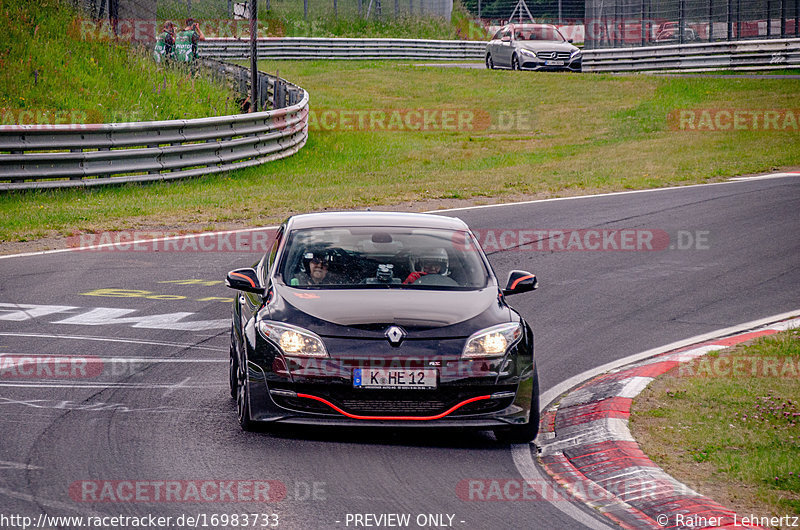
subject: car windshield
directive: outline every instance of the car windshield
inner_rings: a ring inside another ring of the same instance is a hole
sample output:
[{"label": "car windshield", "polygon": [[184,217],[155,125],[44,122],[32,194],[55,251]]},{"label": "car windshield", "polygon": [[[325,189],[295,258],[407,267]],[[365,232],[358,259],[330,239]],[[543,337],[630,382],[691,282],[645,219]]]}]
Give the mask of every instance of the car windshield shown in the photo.
[{"label": "car windshield", "polygon": [[477,248],[477,244],[469,232],[440,229],[391,227],[337,227],[333,228],[297,229],[289,234],[277,274],[284,283],[293,287],[309,289],[322,288],[381,288],[459,290],[474,290],[486,287],[489,278],[487,269]]},{"label": "car windshield", "polygon": [[564,42],[565,39],[555,27],[549,26],[525,27],[524,26],[515,30],[515,36],[516,40],[532,40],[549,41]]}]

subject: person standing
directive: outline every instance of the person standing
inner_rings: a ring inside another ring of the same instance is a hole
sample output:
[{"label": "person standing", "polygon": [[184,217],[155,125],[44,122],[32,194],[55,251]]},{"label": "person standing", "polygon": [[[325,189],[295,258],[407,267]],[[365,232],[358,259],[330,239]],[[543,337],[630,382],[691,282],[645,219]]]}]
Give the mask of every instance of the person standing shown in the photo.
[{"label": "person standing", "polygon": [[175,55],[178,62],[192,63],[197,57],[197,42],[205,39],[204,33],[200,30],[198,22],[191,18],[186,19],[186,27],[182,31],[178,33],[175,39]]},{"label": "person standing", "polygon": [[175,33],[175,25],[170,21],[165,21],[163,28],[163,32],[158,36],[153,53],[155,62],[160,63],[174,59]]}]

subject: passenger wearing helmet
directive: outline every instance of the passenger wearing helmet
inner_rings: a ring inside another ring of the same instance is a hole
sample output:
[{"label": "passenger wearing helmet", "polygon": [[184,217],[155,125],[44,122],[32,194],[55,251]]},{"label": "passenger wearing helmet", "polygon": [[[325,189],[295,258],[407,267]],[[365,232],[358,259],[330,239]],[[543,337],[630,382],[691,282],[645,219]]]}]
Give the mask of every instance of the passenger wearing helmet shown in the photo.
[{"label": "passenger wearing helmet", "polygon": [[295,275],[290,281],[290,285],[294,286],[303,285],[315,285],[336,283],[333,276],[329,274],[329,269],[333,259],[333,254],[326,250],[307,250],[302,257],[303,271]]},{"label": "passenger wearing helmet", "polygon": [[442,248],[436,248],[425,250],[415,262],[415,271],[411,272],[402,284],[411,284],[415,282],[424,275],[432,274],[447,275],[449,271],[449,259],[446,250]]}]

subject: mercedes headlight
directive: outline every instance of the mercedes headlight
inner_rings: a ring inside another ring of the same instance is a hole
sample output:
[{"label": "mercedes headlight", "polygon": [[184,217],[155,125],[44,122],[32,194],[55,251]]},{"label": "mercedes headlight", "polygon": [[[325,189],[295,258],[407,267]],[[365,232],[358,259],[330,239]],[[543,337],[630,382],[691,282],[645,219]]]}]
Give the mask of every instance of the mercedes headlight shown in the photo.
[{"label": "mercedes headlight", "polygon": [[524,55],[535,58],[536,56],[535,52],[525,49],[521,49],[519,50],[522,55]]},{"label": "mercedes headlight", "polygon": [[503,356],[509,348],[519,341],[522,335],[522,329],[520,323],[507,323],[498,325],[482,330],[471,335],[467,341],[462,354],[462,358],[483,358]]},{"label": "mercedes headlight", "polygon": [[580,49],[577,49],[572,52],[570,56],[571,60],[573,58],[580,57],[582,53]]},{"label": "mercedes headlight", "polygon": [[258,323],[258,328],[262,336],[277,346],[285,355],[301,357],[327,357],[328,355],[321,338],[315,334],[307,330],[297,327],[281,323],[260,320]]}]

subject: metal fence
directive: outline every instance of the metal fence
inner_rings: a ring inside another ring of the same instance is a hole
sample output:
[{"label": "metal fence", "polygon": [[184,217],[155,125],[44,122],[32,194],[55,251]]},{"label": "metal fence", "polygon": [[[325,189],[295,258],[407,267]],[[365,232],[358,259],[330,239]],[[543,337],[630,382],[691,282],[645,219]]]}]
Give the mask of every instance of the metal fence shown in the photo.
[{"label": "metal fence", "polygon": [[786,38],[800,36],[800,0],[586,0],[585,27],[585,49],[662,45],[754,39]]},{"label": "metal fence", "polygon": [[[263,112],[185,120],[100,124],[28,125],[0,126],[0,182],[0,191],[20,189],[90,186],[187,178],[252,166],[294,154],[307,142],[309,95],[302,89],[286,81],[264,73],[258,74],[262,104],[274,108]],[[249,84],[250,72],[242,67],[205,60],[205,67],[218,75],[228,77],[244,96]]]},{"label": "metal fence", "polygon": [[[279,18],[283,21],[339,18],[346,19],[371,19],[386,20],[395,18],[438,17],[449,21],[453,10],[453,0],[258,0],[259,19],[263,22]],[[241,19],[249,18],[250,4],[245,0],[70,0],[96,20],[171,20],[181,24],[187,17],[202,21],[206,20]]]},{"label": "metal fence", "polygon": [[584,17],[585,0],[461,0],[464,7],[475,17],[480,19],[487,25],[501,25],[511,20],[526,22],[532,19],[538,22],[544,22],[562,24],[581,24]]},{"label": "metal fence", "polygon": [[[396,39],[328,39],[295,37],[291,38],[258,39],[258,56],[264,59],[338,59],[361,60],[398,59],[419,60],[484,60],[486,49],[486,41],[459,41]],[[199,44],[200,56],[220,59],[235,60],[247,59],[250,51],[248,42],[232,39],[210,39]]]},{"label": "metal fence", "polygon": [[590,72],[676,71],[687,72],[718,69],[733,70],[769,70],[800,67],[800,39],[772,39],[768,40],[746,40],[730,42],[703,42],[688,44],[640,47],[598,49],[585,51],[583,55],[583,72]]}]

